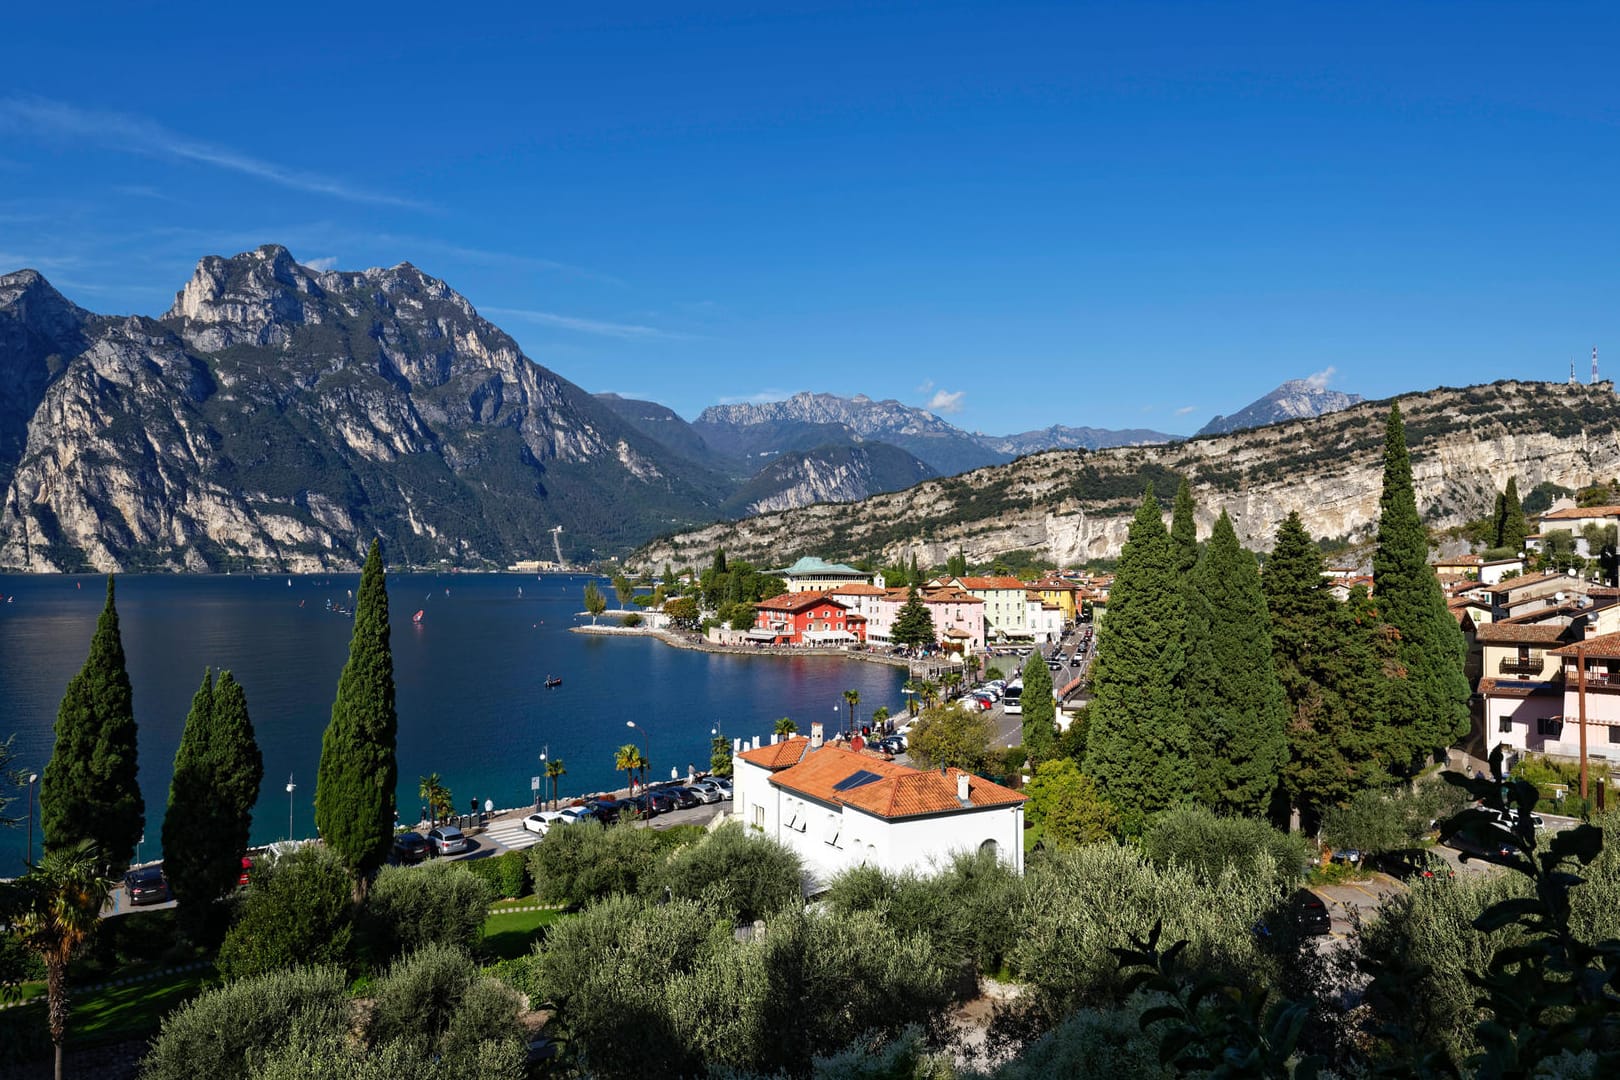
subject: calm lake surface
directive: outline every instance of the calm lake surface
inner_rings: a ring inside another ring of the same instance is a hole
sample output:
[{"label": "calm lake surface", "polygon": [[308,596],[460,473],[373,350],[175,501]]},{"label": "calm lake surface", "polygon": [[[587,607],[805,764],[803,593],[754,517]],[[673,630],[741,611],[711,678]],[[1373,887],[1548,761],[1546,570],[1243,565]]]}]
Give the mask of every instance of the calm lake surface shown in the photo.
[{"label": "calm lake surface", "polygon": [[[608,789],[624,781],[612,768],[615,749],[644,735],[654,778],[707,761],[710,731],[718,724],[727,736],[768,736],[775,719],[790,715],[804,731],[813,719],[831,723],[842,715],[844,690],[859,690],[858,720],[881,704],[899,712],[904,670],[840,658],[721,655],[673,648],[650,638],[572,634],[587,579],[582,576],[408,574],[388,576],[398,711],[399,808],[403,820],[417,820],[419,776],[437,771],[464,809],[472,798],[505,807],[528,804],[542,748],[566,764],[563,793]],[[313,791],[321,744],[353,625],[326,605],[351,606],[359,575],[288,576],[122,576],[117,579],[117,603],[140,733],[140,780],[146,804],[145,858],[155,857],[174,756],[187,712],[206,667],[230,669],[244,688],[267,770],[252,832],[256,844],[288,835],[288,774],[296,785],[290,800],[295,835],[313,834]],[[26,770],[41,771],[51,752],[56,711],[68,681],[81,668],[105,596],[103,576],[0,576],[0,668],[0,739],[13,732],[17,762]],[[26,826],[0,832],[0,877],[20,873],[27,832]],[[564,678],[561,687],[544,688],[548,673]]]}]

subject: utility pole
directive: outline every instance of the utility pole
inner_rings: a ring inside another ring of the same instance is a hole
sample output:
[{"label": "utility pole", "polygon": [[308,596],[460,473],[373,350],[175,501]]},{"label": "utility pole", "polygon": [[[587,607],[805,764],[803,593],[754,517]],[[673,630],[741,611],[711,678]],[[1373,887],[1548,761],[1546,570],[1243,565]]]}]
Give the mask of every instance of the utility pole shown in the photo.
[{"label": "utility pole", "polygon": [[1585,645],[1577,645],[1578,680],[1579,764],[1579,784],[1580,796],[1584,801],[1588,796],[1588,766],[1586,712],[1586,678]]}]

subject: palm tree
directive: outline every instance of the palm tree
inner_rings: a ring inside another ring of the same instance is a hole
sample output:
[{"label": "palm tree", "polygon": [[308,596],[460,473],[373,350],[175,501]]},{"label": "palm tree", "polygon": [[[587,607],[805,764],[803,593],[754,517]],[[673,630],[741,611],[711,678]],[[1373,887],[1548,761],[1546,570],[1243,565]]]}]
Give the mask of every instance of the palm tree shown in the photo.
[{"label": "palm tree", "polygon": [[853,711],[860,701],[860,695],[858,690],[852,689],[843,692],[843,696],[848,706],[848,729],[853,734]]},{"label": "palm tree", "polygon": [[644,769],[647,763],[638,746],[632,743],[621,746],[617,751],[615,757],[615,770],[627,772],[627,787],[634,787],[634,773],[639,769]]},{"label": "palm tree", "polygon": [[784,717],[775,722],[774,733],[780,736],[783,735],[790,736],[795,734],[797,730],[796,723],[790,718]]},{"label": "palm tree", "polygon": [[885,729],[885,724],[890,715],[889,711],[886,707],[880,706],[872,713],[872,722],[874,730],[876,731]]},{"label": "palm tree", "polygon": [[75,952],[95,933],[101,921],[101,912],[115,885],[103,866],[99,851],[91,841],[84,841],[74,847],[49,851],[21,882],[21,906],[13,924],[24,946],[41,956],[47,972],[48,1024],[55,1051],[55,1078],[61,1080],[63,1069],[63,1047],[70,1010],[65,972]]},{"label": "palm tree", "polygon": [[918,690],[925,708],[930,708],[938,704],[940,699],[940,686],[933,681],[925,679],[919,683]]},{"label": "palm tree", "polygon": [[943,675],[941,680],[944,686],[947,697],[955,696],[955,692],[961,683],[963,678],[962,673],[955,671],[950,671]]},{"label": "palm tree", "polygon": [[453,801],[449,789],[444,786],[439,774],[435,773],[419,778],[419,795],[428,809],[433,822],[437,822],[441,814],[447,818],[453,813]]},{"label": "palm tree", "polygon": [[551,759],[546,762],[545,775],[550,782],[552,794],[552,804],[554,809],[558,801],[558,786],[561,777],[566,774],[565,762],[561,759]]},{"label": "palm tree", "polygon": [[968,674],[970,680],[976,682],[979,671],[981,667],[981,658],[976,654],[969,652],[964,659],[964,667]]},{"label": "palm tree", "polygon": [[914,678],[910,678],[903,685],[903,689],[907,694],[907,701],[908,709],[914,718],[917,713],[919,704],[918,699],[921,688],[921,682]]}]

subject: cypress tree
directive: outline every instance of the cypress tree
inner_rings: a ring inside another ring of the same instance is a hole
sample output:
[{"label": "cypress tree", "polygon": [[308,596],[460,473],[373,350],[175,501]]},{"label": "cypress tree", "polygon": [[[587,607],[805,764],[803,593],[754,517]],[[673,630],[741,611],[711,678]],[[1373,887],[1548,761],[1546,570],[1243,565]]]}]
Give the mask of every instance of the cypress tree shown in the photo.
[{"label": "cypress tree", "polygon": [[715,575],[719,575],[727,573],[727,562],[723,548],[717,547],[713,562],[712,569]]},{"label": "cypress tree", "polygon": [[1463,672],[1467,646],[1455,619],[1448,611],[1438,579],[1428,562],[1428,536],[1417,510],[1410,463],[1400,411],[1397,404],[1391,408],[1386,432],[1385,465],[1377,541],[1373,557],[1373,600],[1381,619],[1397,632],[1390,680],[1387,721],[1395,738],[1393,767],[1402,774],[1414,773],[1428,756],[1467,734],[1469,685]]},{"label": "cypress tree", "polygon": [[325,843],[337,852],[352,871],[364,878],[381,866],[389,851],[394,823],[397,768],[395,753],[397,726],[387,593],[379,541],[373,540],[362,574],[356,606],[349,656],[341,674],[329,724],[324,734],[315,797],[315,821]]},{"label": "cypress tree", "polygon": [[1198,794],[1211,808],[1254,816],[1267,813],[1278,790],[1285,749],[1285,700],[1273,666],[1270,627],[1255,557],[1240,545],[1228,515],[1223,510],[1189,579],[1188,612],[1187,716],[1192,739],[1194,772]]},{"label": "cypress tree", "polygon": [[1332,597],[1319,549],[1312,543],[1297,514],[1292,512],[1279,528],[1277,540],[1261,581],[1270,618],[1274,666],[1287,706],[1287,758],[1282,768],[1284,790],[1307,831],[1314,831],[1323,809],[1344,803],[1356,790],[1381,783],[1385,777],[1376,760],[1375,717],[1381,713],[1369,694],[1377,687],[1376,664],[1370,648],[1370,630],[1363,630],[1348,609]]},{"label": "cypress tree", "polygon": [[240,860],[248,844],[252,816],[263,775],[262,757],[255,739],[243,689],[226,670],[215,685],[211,672],[207,672],[192,704],[178,748],[162,832],[166,874],[181,909],[196,917],[235,886],[240,872]]},{"label": "cypress tree", "polygon": [[1186,801],[1191,791],[1188,729],[1181,686],[1185,657],[1185,600],[1175,576],[1177,556],[1150,487],[1132,523],[1118,565],[1105,624],[1098,636],[1085,770],[1122,813],[1127,831],[1138,831],[1148,814]]},{"label": "cypress tree", "polygon": [[1021,700],[1022,741],[1026,754],[1033,765],[1053,757],[1056,738],[1055,723],[1056,712],[1050,672],[1040,651],[1036,649],[1026,660],[1022,673],[1023,690]]},{"label": "cypress tree", "polygon": [[1510,477],[1503,498],[1503,507],[1497,539],[1497,546],[1519,552],[1524,550],[1525,537],[1528,533],[1528,527],[1524,511],[1517,491],[1516,477]]},{"label": "cypress tree", "polygon": [[1187,480],[1182,478],[1173,501],[1170,534],[1176,551],[1178,576],[1183,580],[1192,570],[1199,556],[1196,536],[1195,507]]},{"label": "cypress tree", "polygon": [[105,607],[100,615],[85,664],[70,681],[59,708],[52,756],[44,771],[40,791],[42,829],[46,851],[64,851],[87,839],[97,843],[106,868],[115,873],[128,866],[144,828],[144,802],[138,783],[137,731],[133,710],[133,697],[120,636],[113,577],[108,575]]}]

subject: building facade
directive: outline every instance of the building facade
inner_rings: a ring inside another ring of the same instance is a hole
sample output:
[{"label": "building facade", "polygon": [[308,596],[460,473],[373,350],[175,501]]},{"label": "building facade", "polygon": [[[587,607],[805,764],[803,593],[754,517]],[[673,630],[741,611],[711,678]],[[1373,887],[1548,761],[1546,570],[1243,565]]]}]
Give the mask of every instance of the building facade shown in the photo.
[{"label": "building facade", "polygon": [[748,639],[766,644],[817,645],[855,644],[866,641],[867,620],[845,604],[819,593],[789,593],[757,603],[755,610],[755,625],[748,633]]}]

